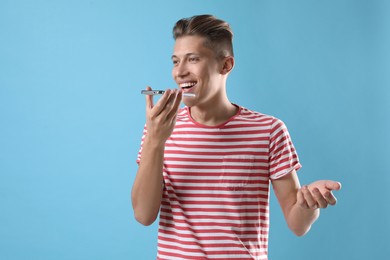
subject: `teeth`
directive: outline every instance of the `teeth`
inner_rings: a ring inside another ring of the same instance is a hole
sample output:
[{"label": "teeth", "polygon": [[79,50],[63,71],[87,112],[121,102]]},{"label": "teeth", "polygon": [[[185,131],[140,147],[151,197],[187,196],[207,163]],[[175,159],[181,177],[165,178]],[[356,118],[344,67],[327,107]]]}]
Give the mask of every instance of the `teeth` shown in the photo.
[{"label": "teeth", "polygon": [[178,85],[182,88],[186,88],[191,87],[197,84],[195,83],[197,82],[187,82],[185,83],[180,84]]}]

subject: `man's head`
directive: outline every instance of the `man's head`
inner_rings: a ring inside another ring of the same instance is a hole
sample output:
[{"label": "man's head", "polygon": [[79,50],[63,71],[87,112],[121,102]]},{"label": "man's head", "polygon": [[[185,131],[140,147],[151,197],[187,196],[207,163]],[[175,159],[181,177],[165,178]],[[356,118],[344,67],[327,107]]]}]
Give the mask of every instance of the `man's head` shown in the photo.
[{"label": "man's head", "polygon": [[173,31],[175,42],[172,58],[173,65],[172,74],[173,78],[179,87],[183,92],[195,94],[196,97],[187,97],[183,98],[183,102],[190,107],[198,106],[207,107],[211,107],[222,102],[227,102],[226,89],[226,80],[228,75],[234,66],[234,60],[232,46],[232,31],[227,23],[210,15],[201,15],[179,20],[174,27]]},{"label": "man's head", "polygon": [[212,49],[218,58],[223,58],[227,56],[234,56],[233,49],[232,38],[233,40],[233,33],[228,23],[215,17],[211,15],[199,15],[188,18],[184,18],[178,21],[175,25],[173,29],[173,36],[176,41],[179,37],[188,36],[200,36],[205,39],[204,43],[206,47]]}]

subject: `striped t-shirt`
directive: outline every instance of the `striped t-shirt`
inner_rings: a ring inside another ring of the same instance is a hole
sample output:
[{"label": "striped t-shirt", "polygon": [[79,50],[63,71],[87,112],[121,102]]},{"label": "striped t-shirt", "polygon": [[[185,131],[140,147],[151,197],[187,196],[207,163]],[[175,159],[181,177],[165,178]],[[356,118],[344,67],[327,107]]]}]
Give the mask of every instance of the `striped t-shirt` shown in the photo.
[{"label": "striped t-shirt", "polygon": [[[194,121],[189,114],[189,107],[179,110],[175,127],[165,146],[164,167],[163,166],[164,186],[158,234],[158,259],[267,259],[268,249],[269,217],[269,193],[270,179],[277,179],[301,167],[295,150],[286,127],[280,119],[240,107],[236,115],[222,125],[216,126],[205,126]],[[142,143],[137,161],[139,162],[142,155]],[[148,132],[145,128],[142,141]]]}]

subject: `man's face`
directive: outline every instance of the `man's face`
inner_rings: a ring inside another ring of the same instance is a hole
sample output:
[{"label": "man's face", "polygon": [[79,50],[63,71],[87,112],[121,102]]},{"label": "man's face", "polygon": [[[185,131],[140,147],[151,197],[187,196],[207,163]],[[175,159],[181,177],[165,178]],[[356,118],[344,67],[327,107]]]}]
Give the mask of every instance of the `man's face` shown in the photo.
[{"label": "man's face", "polygon": [[201,104],[205,104],[220,92],[222,88],[222,76],[219,72],[221,68],[221,63],[216,57],[214,51],[204,45],[204,38],[200,36],[184,36],[177,39],[174,46],[174,51],[172,56],[173,66],[172,75],[179,87],[185,93],[194,93],[197,97],[183,97],[183,102],[188,106],[193,106]]}]

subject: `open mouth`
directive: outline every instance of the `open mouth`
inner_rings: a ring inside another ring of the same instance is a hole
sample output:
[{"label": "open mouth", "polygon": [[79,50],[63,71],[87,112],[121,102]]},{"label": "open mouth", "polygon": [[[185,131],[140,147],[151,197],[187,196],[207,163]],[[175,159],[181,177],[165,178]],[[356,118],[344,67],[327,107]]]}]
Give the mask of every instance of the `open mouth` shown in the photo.
[{"label": "open mouth", "polygon": [[189,90],[197,84],[197,82],[187,82],[179,84],[179,87],[185,92],[189,91]]}]

